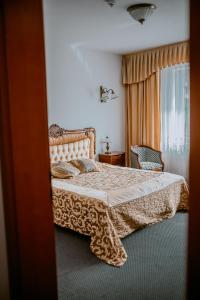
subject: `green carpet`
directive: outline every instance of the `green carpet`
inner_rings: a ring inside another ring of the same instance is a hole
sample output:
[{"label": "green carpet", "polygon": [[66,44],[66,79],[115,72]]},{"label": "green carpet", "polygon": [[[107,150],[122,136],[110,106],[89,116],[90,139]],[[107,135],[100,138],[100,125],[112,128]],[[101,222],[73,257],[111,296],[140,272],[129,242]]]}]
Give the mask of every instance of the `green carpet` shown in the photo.
[{"label": "green carpet", "polygon": [[178,213],[173,218],[140,230],[130,235],[122,240],[124,246],[128,255],[128,259],[124,266],[117,268],[106,264],[101,261],[92,254],[89,248],[89,238],[69,230],[56,227],[56,245],[59,300],[96,300],[100,299],[111,300],[185,300],[186,272],[187,229],[188,217],[188,213]]}]

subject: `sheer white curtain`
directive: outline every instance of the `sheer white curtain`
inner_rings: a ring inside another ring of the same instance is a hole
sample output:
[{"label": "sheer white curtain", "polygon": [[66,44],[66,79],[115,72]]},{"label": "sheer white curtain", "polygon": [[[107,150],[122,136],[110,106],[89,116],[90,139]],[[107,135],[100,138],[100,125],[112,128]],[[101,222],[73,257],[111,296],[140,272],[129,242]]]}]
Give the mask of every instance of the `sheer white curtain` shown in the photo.
[{"label": "sheer white curtain", "polygon": [[189,82],[189,64],[181,64],[166,68],[161,70],[161,148],[165,165],[165,171],[181,175],[185,177],[188,181],[189,171],[189,145],[190,141],[189,134],[190,130],[189,125],[190,98],[189,93],[190,89]]}]

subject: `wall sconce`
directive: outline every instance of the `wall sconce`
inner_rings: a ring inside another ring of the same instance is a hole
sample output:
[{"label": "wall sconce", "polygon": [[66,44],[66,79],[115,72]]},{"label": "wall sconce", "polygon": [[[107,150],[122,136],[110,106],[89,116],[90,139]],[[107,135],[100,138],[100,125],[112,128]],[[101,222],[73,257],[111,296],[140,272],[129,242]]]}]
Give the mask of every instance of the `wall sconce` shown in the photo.
[{"label": "wall sconce", "polygon": [[118,98],[118,97],[115,93],[113,89],[109,89],[105,88],[102,86],[100,86],[100,101],[105,103],[106,102],[109,100],[112,100]]}]

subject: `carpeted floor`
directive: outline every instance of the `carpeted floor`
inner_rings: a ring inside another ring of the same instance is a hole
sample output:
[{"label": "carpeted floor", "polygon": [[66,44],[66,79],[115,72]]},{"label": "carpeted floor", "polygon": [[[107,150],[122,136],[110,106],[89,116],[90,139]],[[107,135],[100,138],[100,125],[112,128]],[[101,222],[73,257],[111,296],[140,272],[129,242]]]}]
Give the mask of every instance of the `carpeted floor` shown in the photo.
[{"label": "carpeted floor", "polygon": [[57,260],[58,278],[59,300],[98,300],[100,299],[113,300],[181,300],[185,299],[186,269],[187,231],[188,213],[178,213],[173,218],[140,230],[130,235],[122,240],[128,255],[128,259],[124,266],[118,268],[105,264],[94,256],[89,249],[89,238],[69,230],[56,227],[56,242]]}]

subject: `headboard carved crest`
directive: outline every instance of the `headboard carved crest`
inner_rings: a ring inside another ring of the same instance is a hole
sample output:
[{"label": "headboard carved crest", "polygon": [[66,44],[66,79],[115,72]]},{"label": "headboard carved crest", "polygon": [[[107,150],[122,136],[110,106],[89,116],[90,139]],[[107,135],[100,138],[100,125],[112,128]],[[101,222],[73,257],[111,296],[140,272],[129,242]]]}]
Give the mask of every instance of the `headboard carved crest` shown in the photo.
[{"label": "headboard carved crest", "polygon": [[52,138],[56,138],[63,135],[65,131],[65,129],[60,127],[60,126],[56,124],[52,124],[49,128],[49,137]]},{"label": "headboard carved crest", "polygon": [[63,128],[56,124],[52,124],[49,128],[49,138],[56,138],[64,135],[73,134],[78,134],[83,133],[87,136],[92,132],[95,136],[96,138],[96,133],[95,128],[91,127],[80,129],[72,130],[68,130]]}]

